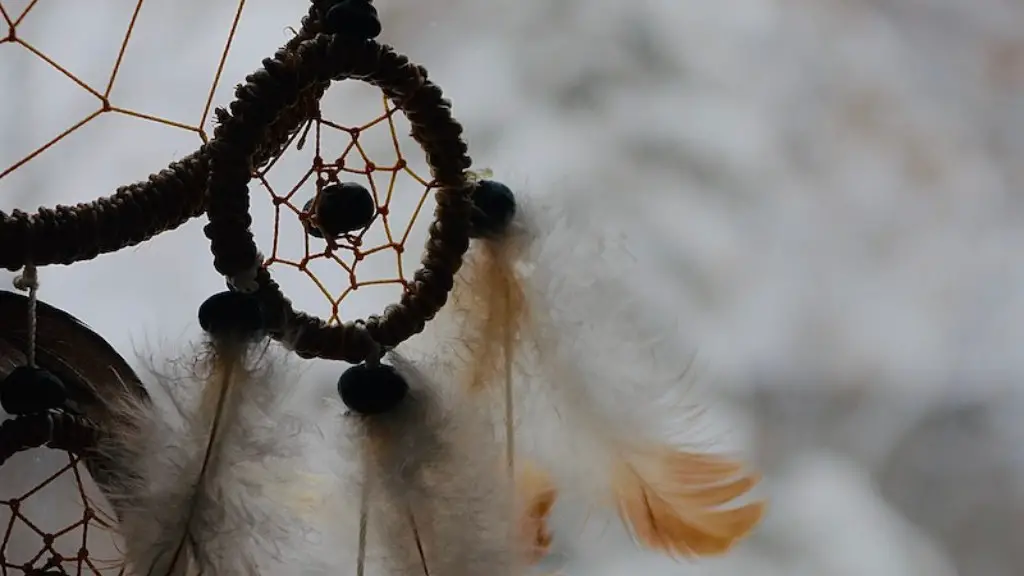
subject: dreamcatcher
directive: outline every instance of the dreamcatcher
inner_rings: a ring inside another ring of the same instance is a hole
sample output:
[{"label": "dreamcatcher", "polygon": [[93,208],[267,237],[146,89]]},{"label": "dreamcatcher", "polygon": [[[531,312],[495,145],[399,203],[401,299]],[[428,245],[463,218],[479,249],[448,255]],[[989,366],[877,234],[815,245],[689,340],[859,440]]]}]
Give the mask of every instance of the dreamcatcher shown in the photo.
[{"label": "dreamcatcher", "polygon": [[[22,506],[42,485],[5,500],[7,526],[0,561],[3,573],[267,574],[334,573],[348,560],[359,574],[525,574],[548,552],[554,537],[547,520],[559,495],[575,493],[618,514],[641,546],[684,558],[724,553],[753,528],[762,514],[761,502],[738,503],[758,477],[730,457],[672,446],[651,426],[658,403],[638,402],[645,389],[673,390],[636,381],[653,343],[625,308],[608,272],[592,265],[584,292],[567,281],[566,266],[600,261],[603,248],[597,237],[582,243],[567,212],[517,196],[506,186],[470,169],[470,157],[449,103],[421,67],[376,40],[382,25],[369,0],[315,0],[294,37],[236,89],[230,107],[215,111],[216,128],[196,152],[143,181],[87,204],[0,215],[0,265],[20,272],[16,285],[28,294],[4,292],[0,298],[3,409],[12,416],[0,428],[0,464],[17,465],[14,454],[44,447],[61,454],[79,487],[82,519],[55,531],[37,526]],[[40,267],[74,263],[132,246],[203,214],[215,268],[228,285],[197,308],[206,340],[177,374],[155,376],[149,388],[105,341],[77,319],[37,299]],[[341,402],[314,424],[284,404],[292,378],[283,359],[289,352],[303,358],[349,363],[336,384]],[[349,79],[371,84],[383,93],[383,114],[362,124],[344,125],[327,118],[320,100],[332,85]],[[402,261],[409,235],[390,208],[399,175],[421,187],[408,225],[423,213],[429,196],[436,204],[419,270],[409,274]],[[273,274],[288,267],[308,276],[331,303],[326,319],[295,309]],[[364,320],[346,320],[340,308],[347,294],[377,282],[399,286],[398,301]],[[314,148],[312,164],[296,186],[276,191],[267,175],[281,157],[300,148]],[[273,244],[261,247],[255,240],[250,204],[260,188],[269,191],[275,215]],[[399,159],[386,165],[372,161],[359,139],[372,126],[387,126]],[[425,154],[430,176],[418,173],[398,150],[399,116]],[[395,278],[360,279],[360,262],[385,251],[397,256]],[[278,231],[287,219],[302,225],[302,258],[282,256]],[[89,531],[112,533],[123,558],[99,559],[90,550]],[[42,542],[38,552],[14,560],[9,537],[18,525]],[[520,444],[524,428],[556,421],[562,430],[543,445]],[[329,262],[344,271],[340,295],[311,271],[313,262]],[[627,398],[601,398],[607,383],[634,383]],[[600,303],[601,314],[573,315],[565,301]],[[623,370],[596,369],[593,356],[615,354]],[[55,543],[76,528],[82,535],[70,553]],[[343,141],[339,153],[322,145],[328,134]],[[13,32],[21,17],[0,11]],[[644,367],[644,378],[657,373],[658,364]],[[115,109],[102,93],[103,111]],[[12,32],[5,42],[25,44]]]}]

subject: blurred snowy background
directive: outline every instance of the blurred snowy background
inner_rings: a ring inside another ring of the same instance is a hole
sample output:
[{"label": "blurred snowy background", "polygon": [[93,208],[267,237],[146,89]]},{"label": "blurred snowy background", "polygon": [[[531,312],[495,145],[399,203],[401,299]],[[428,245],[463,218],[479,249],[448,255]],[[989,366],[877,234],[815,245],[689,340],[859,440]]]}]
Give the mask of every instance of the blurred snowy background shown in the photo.
[{"label": "blurred snowy background", "polygon": [[[652,308],[674,316],[681,328],[680,349],[696,352],[701,385],[718,396],[709,412],[734,444],[763,467],[770,514],[757,534],[726,559],[680,564],[634,552],[622,534],[608,528],[568,550],[570,575],[1009,576],[1024,571],[1024,429],[1017,417],[1024,407],[1024,356],[1017,348],[1024,334],[1024,4],[1018,0],[377,0],[385,25],[384,39],[426,65],[454,103],[477,165],[530,194],[574,193],[631,229],[631,250],[649,271],[638,288]],[[199,221],[141,247],[71,268],[44,270],[42,297],[80,316],[129,356],[196,335],[195,307],[222,284],[213,271]],[[113,97],[122,106],[194,124],[198,119],[236,4],[233,0],[147,0]],[[125,117],[103,117],[0,182],[0,210],[84,201],[145,176],[197,147],[197,135]],[[0,167],[7,166],[95,108],[95,100],[22,49],[0,45]],[[78,76],[104,85],[134,2],[43,0],[18,32]],[[249,0],[216,102],[286,38],[306,8],[305,0]],[[27,0],[3,0],[7,14],[19,14]]]}]

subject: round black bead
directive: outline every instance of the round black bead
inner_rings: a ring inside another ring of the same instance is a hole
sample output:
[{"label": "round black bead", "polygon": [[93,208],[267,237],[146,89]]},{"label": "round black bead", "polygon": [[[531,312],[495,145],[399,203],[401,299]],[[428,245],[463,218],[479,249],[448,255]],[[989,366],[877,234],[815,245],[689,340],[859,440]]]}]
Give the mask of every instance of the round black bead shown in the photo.
[{"label": "round black bead", "polygon": [[470,222],[470,237],[475,238],[499,236],[505,232],[515,216],[516,210],[516,202],[515,197],[509,187],[499,182],[488,180],[480,180],[475,185],[472,194],[473,211]]},{"label": "round black bead", "polygon": [[338,392],[345,405],[354,412],[365,415],[375,415],[385,413],[397,407],[408,393],[408,385],[405,380],[394,367],[382,364],[371,366],[360,364],[348,368],[338,380]]},{"label": "round black bead", "polygon": [[258,300],[252,295],[228,290],[218,293],[206,299],[199,307],[198,316],[200,325],[204,331],[214,336],[236,336],[240,337],[259,333],[264,327],[264,321],[261,307]]},{"label": "round black bead", "polygon": [[319,193],[319,199],[310,199],[302,210],[313,217],[306,219],[304,225],[308,234],[321,239],[325,233],[332,238],[368,227],[372,222],[377,210],[372,194],[363,186],[357,183],[347,182],[325,186]]},{"label": "round black bead", "polygon": [[326,29],[330,32],[367,40],[375,38],[381,34],[382,26],[377,10],[369,0],[341,0],[327,10],[325,19]]},{"label": "round black bead", "polygon": [[61,380],[48,371],[37,367],[18,366],[0,384],[0,407],[10,415],[19,415],[35,413],[58,408],[64,405],[67,399],[67,391]]}]

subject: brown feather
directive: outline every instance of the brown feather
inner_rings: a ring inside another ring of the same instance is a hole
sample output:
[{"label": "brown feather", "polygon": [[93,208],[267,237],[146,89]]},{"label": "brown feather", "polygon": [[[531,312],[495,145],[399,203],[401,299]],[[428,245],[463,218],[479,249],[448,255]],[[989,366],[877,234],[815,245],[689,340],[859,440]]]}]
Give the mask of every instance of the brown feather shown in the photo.
[{"label": "brown feather", "polygon": [[[97,423],[100,431],[126,425],[112,407],[111,400],[127,395],[143,401],[148,400],[148,395],[140,379],[125,359],[101,336],[76,317],[54,306],[38,300],[36,311],[36,363],[59,378],[66,386],[69,399],[67,407]],[[25,353],[29,342],[28,325],[29,298],[17,292],[0,291],[0,318],[4,319],[0,327],[0,378],[27,361]],[[99,483],[105,484],[118,474],[111,461],[99,454],[92,454],[86,460],[90,472]]]},{"label": "brown feather", "polygon": [[508,356],[514,356],[515,352],[507,343],[515,344],[525,317],[527,301],[519,279],[514,271],[514,261],[509,252],[512,248],[505,242],[484,240],[480,242],[477,249],[468,254],[458,282],[452,292],[453,309],[469,323],[461,341],[468,354],[466,388],[472,392],[480,392],[499,377],[503,368],[503,360]]},{"label": "brown feather", "polygon": [[[721,456],[674,450],[666,446],[643,447],[639,450],[619,445],[611,472],[611,497],[622,519],[642,546],[672,555],[691,557],[723,554],[752,531],[763,515],[764,502],[755,502],[732,508],[719,508],[750,492],[759,480],[759,476],[746,470],[742,463]],[[466,387],[471,393],[478,393],[501,378],[502,361],[515,354],[523,333],[529,331],[539,347],[537,319],[531,316],[525,288],[514,267],[515,256],[511,243],[484,241],[468,257],[452,295],[454,312],[461,317],[463,330],[461,344],[468,353]],[[538,560],[551,545],[546,519],[558,493],[545,473],[528,463],[516,477],[517,489],[524,506],[521,528],[528,545],[534,548],[533,559]]]},{"label": "brown feather", "polygon": [[[68,386],[71,400],[82,405],[85,415],[100,422],[107,416],[107,404],[98,400],[115,391],[106,389],[114,385],[122,393],[126,387],[133,395],[146,397],[145,389],[138,376],[123,357],[102,337],[73,315],[39,300],[36,311],[37,323],[36,332],[37,364],[55,374]],[[0,342],[8,344],[0,357],[0,374],[26,361],[23,354],[28,344],[28,297],[14,292],[0,291],[0,318],[4,318],[0,330]]]},{"label": "brown feather", "polygon": [[752,531],[763,515],[764,502],[754,502],[730,509],[716,508],[746,494],[759,482],[759,476],[745,471],[742,465],[726,457],[673,450],[667,447],[659,447],[634,453],[616,463],[612,476],[613,490],[620,516],[640,544],[648,548],[669,554],[688,557],[721,555]]}]

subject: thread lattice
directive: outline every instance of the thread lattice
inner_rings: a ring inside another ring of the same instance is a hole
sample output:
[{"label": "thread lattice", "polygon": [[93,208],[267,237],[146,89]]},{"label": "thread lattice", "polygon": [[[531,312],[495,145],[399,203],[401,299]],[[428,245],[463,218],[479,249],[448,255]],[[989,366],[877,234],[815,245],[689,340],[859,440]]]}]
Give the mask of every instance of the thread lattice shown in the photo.
[{"label": "thread lattice", "polygon": [[[469,165],[463,145],[453,148],[445,187],[430,177],[426,160],[405,156],[407,132],[396,95],[363,85],[377,93],[383,111],[363,121],[342,121],[323,112],[331,102],[316,103],[326,85],[317,85],[302,93],[293,108],[282,110],[279,126],[271,125],[267,139],[255,147],[253,177],[268,196],[273,219],[266,232],[273,239],[265,266],[299,273],[327,301],[327,324],[341,324],[351,319],[343,307],[360,289],[389,286],[406,295],[431,274],[412,276],[407,245],[418,240],[415,227],[434,192],[447,187],[449,196],[464,187],[451,169]],[[0,162],[0,182],[41,157],[58,154],[64,141],[102,116],[117,115],[197,134],[201,148],[149,181],[121,188],[110,200],[97,201],[94,214],[75,220],[73,212],[80,207],[40,211],[41,219],[16,210],[9,217],[0,211],[0,266],[14,270],[27,262],[68,264],[136,244],[201,214],[206,207],[202,188],[208,168],[209,127],[218,88],[247,0],[238,0],[198,122],[192,124],[120,105],[115,90],[146,0],[134,1],[126,30],[120,39],[116,58],[104,82],[88,82],[19,31],[40,12],[38,0],[31,0],[19,11],[11,9],[13,0],[0,0],[0,50],[20,50],[65,78],[97,102],[96,107],[8,164]],[[32,421],[42,429],[20,430],[30,416],[3,421],[8,433],[34,441],[11,440],[20,453],[2,455],[0,466],[29,469],[57,455],[62,461],[55,471],[13,495],[0,491],[0,574],[76,574],[125,573],[119,561],[99,559],[89,548],[99,532],[115,539],[116,522],[100,505],[102,494],[91,495],[89,471],[97,471],[82,458],[93,435],[90,424],[73,421],[55,432],[52,421]],[[334,238],[318,239],[305,232],[303,225],[312,216],[303,209],[307,201],[320,195],[327,184],[355,180],[366,185],[373,197],[376,213],[366,228]],[[35,502],[60,488],[75,498],[66,504],[82,510],[80,517],[57,528],[32,516]],[[316,34],[319,0],[313,0],[309,15],[286,49],[293,49]],[[82,445],[68,446],[40,435],[48,425],[48,434],[77,434]],[[290,157],[312,150],[312,159],[292,176],[283,166],[294,165]],[[424,81],[427,72],[399,56],[384,55]],[[395,159],[381,160],[371,135],[384,132],[381,142],[392,149]],[[449,260],[460,255],[458,244],[466,240],[449,225]],[[444,113],[447,137],[457,140],[462,128]],[[432,86],[427,98],[443,111],[448,104],[440,100],[440,91]],[[288,228],[303,232],[298,242],[284,240]],[[426,321],[413,312],[406,314],[406,326]],[[383,273],[372,262],[390,261],[393,272]],[[87,240],[51,233],[59,228]],[[122,224],[120,231],[108,226],[103,219]],[[297,132],[298,119],[310,118]],[[122,218],[137,211],[135,222]],[[431,302],[444,297],[435,290]]]},{"label": "thread lattice", "polygon": [[106,82],[102,87],[96,87],[81,78],[27,39],[18,34],[18,29],[40,4],[38,0],[32,0],[19,14],[13,14],[0,1],[0,17],[6,25],[8,31],[0,39],[0,46],[18,47],[32,54],[35,58],[73,82],[77,87],[96,98],[99,107],[10,165],[0,168],[0,179],[4,178],[53,147],[103,114],[118,114],[193,132],[205,143],[208,139],[206,128],[209,121],[215,94],[247,0],[239,0],[223,50],[219,57],[215,74],[209,89],[200,119],[197,124],[188,124],[159,116],[116,105],[112,100],[111,96],[116,84],[145,0],[137,0],[127,28],[120,41],[117,55]]},{"label": "thread lattice", "polygon": [[[84,419],[63,413],[47,413],[20,417],[0,423],[0,437],[5,451],[0,454],[0,465],[51,470],[36,483],[22,487],[18,477],[0,488],[0,574],[67,574],[124,575],[126,570],[119,558],[116,521],[102,504],[105,500],[93,483],[86,463],[81,457],[83,439],[91,436],[90,426]],[[72,521],[65,520],[71,508],[82,511]],[[46,511],[47,519],[33,519],[33,512]],[[97,544],[108,550],[104,555],[97,554]],[[18,449],[13,455],[5,452]]]},{"label": "thread lattice", "polygon": [[[343,321],[342,303],[361,288],[395,286],[403,290],[410,284],[406,248],[435,186],[403,153],[404,147],[399,127],[400,110],[381,95],[382,113],[358,125],[348,126],[322,116],[313,119],[267,166],[256,173],[256,178],[269,196],[273,209],[272,241],[265,265],[288,268],[299,272],[310,280],[329,305],[324,318],[335,324]],[[326,185],[345,181],[363,184],[372,194],[377,213],[370,225],[358,231],[335,238],[316,238],[305,232],[305,223],[314,216],[303,209],[306,203],[322,192]],[[296,183],[282,187],[271,182],[270,174],[287,152],[303,150],[308,138],[313,140],[312,159]],[[380,278],[360,278],[359,267],[371,257],[379,258],[388,254],[394,261],[394,274]],[[395,156],[385,161],[376,158],[374,143],[363,142],[374,129],[386,131],[385,141]],[[291,244],[282,239],[286,227],[302,231],[300,240]],[[394,209],[399,198],[411,208],[406,218],[397,217]],[[339,153],[332,154],[327,151],[333,140],[344,140]],[[330,264],[338,269],[325,274],[317,272],[317,264]]]}]

